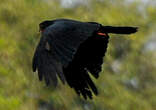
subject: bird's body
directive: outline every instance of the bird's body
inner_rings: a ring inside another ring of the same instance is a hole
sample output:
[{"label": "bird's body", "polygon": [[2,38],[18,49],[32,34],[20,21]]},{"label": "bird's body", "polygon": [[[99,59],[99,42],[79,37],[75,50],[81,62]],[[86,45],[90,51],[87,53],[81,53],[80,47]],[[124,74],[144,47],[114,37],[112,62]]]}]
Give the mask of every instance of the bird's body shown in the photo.
[{"label": "bird's body", "polygon": [[41,81],[43,77],[44,78],[47,85],[51,84],[55,86],[57,85],[57,76],[60,78],[63,83],[67,82],[71,88],[73,88],[80,96],[80,94],[86,99],[87,97],[92,98],[92,91],[94,94],[98,94],[97,88],[95,86],[90,77],[89,73],[91,73],[97,79],[101,70],[101,66],[103,62],[103,58],[107,49],[108,40],[109,38],[108,33],[127,34],[135,33],[137,28],[133,27],[120,27],[102,26],[101,24],[94,22],[82,22],[74,20],[64,19],[56,19],[58,20],[46,21],[40,23],[40,29],[42,36],[35,52],[33,59],[33,69],[34,73],[37,69],[38,71],[38,76]]}]

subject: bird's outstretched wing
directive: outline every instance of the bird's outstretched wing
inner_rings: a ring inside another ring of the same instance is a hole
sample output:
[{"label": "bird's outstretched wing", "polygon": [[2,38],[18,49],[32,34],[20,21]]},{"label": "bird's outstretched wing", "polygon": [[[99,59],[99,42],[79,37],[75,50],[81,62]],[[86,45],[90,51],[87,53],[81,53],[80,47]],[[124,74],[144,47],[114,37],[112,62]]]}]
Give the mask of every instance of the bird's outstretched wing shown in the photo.
[{"label": "bird's outstretched wing", "polygon": [[[41,80],[44,78],[47,85],[51,84],[55,86],[57,85],[57,76],[58,76],[64,84],[66,78],[67,79],[68,79],[66,74],[64,74],[64,72],[63,68],[68,68],[70,61],[71,63],[81,43],[82,44],[87,39],[92,36],[95,31],[99,28],[99,25],[97,24],[93,24],[80,22],[72,21],[70,19],[70,22],[61,20],[63,21],[56,22],[52,25],[47,28],[42,34],[40,41],[36,49],[33,59],[33,69],[34,73],[37,69],[39,78]],[[72,73],[73,77],[75,77],[75,73]]]},{"label": "bird's outstretched wing", "polygon": [[109,37],[106,33],[106,36],[102,36],[98,35],[95,33],[80,45],[76,53],[74,58],[73,58],[72,62],[69,63],[68,67],[64,69],[64,73],[66,76],[67,81],[70,86],[70,87],[74,88],[77,93],[77,94],[81,95],[80,94],[86,99],[87,97],[92,98],[92,90],[95,95],[99,94],[96,87],[92,81],[88,73],[89,72],[96,78],[98,78],[99,74],[99,73],[101,70],[101,66],[103,62],[103,58],[107,49],[108,39],[109,41]]},{"label": "bird's outstretched wing", "polygon": [[71,88],[73,88],[77,93],[77,94],[81,95],[86,99],[87,97],[92,98],[92,91],[95,95],[99,93],[98,92],[96,87],[92,81],[89,74],[87,73],[91,73],[97,79],[101,70],[101,66],[103,62],[103,56],[104,56],[107,49],[107,46],[109,38],[108,33],[125,34],[129,34],[137,32],[137,28],[135,27],[121,27],[103,26],[95,22],[81,22],[73,20],[63,19],[56,19],[58,20],[49,21],[45,22],[51,23],[49,27],[44,27],[43,23],[41,23],[40,28],[41,30],[46,29],[42,33],[42,35],[39,43],[36,49],[33,59],[33,71],[38,71],[39,80],[40,80],[44,79],[47,85],[51,84],[55,86],[57,85],[57,76],[58,76],[64,84],[66,80],[67,82]]}]

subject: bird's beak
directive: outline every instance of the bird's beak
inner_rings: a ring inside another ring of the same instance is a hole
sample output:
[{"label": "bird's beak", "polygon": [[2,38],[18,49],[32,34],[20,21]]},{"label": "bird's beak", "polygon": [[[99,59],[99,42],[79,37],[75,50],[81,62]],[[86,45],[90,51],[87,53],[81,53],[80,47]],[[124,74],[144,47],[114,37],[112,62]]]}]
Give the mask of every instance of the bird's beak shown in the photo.
[{"label": "bird's beak", "polygon": [[41,32],[40,28],[39,31],[37,33],[38,37],[39,36]]},{"label": "bird's beak", "polygon": [[41,32],[41,29],[39,27],[39,32]]}]

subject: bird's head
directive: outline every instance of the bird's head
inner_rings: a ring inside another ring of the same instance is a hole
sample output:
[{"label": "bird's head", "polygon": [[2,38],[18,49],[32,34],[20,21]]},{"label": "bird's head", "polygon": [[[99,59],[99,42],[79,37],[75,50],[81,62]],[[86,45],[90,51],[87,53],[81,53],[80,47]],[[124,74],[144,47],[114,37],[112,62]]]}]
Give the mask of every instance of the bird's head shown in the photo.
[{"label": "bird's head", "polygon": [[44,21],[40,23],[39,26],[39,32],[43,32],[47,27],[53,24],[53,21]]}]

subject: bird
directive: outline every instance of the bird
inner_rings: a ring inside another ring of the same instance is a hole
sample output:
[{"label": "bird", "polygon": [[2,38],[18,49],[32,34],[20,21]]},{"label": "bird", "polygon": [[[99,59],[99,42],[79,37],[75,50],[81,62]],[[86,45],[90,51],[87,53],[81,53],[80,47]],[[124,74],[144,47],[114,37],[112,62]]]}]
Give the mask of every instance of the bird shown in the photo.
[{"label": "bird", "polygon": [[100,73],[102,69],[103,59],[107,50],[107,46],[109,41],[109,33],[116,34],[131,34],[137,32],[138,28],[137,27],[123,26],[105,26],[97,22],[85,22],[71,19],[61,18],[60,19],[48,20],[43,21],[39,25],[39,30],[41,34],[40,40],[36,48],[32,61],[32,66],[33,72],[38,72],[38,76],[40,81],[44,80],[47,86],[52,85],[50,86],[56,87],[58,84],[58,79],[60,79],[63,84],[67,83],[70,87],[74,89],[77,94],[85,99],[92,99],[93,95],[98,95],[98,91],[97,88],[92,80],[91,75],[96,79],[98,78]]}]

